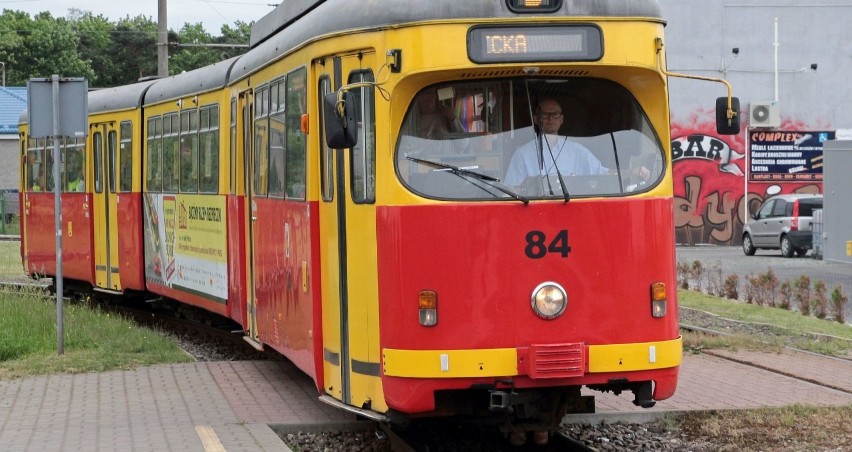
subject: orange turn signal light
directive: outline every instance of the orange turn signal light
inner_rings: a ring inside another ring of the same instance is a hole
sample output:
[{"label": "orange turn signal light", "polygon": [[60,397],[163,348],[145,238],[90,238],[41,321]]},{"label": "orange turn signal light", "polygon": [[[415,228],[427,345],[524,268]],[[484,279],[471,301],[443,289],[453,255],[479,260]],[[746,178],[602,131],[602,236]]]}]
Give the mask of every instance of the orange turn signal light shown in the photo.
[{"label": "orange turn signal light", "polygon": [[434,291],[428,290],[424,290],[419,293],[419,323],[423,326],[435,326],[437,323],[437,293]]}]

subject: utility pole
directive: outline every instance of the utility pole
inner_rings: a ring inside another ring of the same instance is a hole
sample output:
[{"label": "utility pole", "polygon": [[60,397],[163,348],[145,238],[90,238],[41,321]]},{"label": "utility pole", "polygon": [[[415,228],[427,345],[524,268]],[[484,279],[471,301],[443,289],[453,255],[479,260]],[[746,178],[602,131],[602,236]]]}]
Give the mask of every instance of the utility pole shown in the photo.
[{"label": "utility pole", "polygon": [[158,39],[157,43],[158,69],[157,75],[160,77],[166,77],[169,75],[168,66],[168,39],[167,16],[167,0],[158,0]]}]

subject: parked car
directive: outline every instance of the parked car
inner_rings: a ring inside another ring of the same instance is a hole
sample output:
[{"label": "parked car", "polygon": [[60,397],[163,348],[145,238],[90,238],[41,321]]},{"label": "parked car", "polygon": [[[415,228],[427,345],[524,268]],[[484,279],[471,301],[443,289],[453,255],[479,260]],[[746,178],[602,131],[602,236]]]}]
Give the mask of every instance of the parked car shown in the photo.
[{"label": "parked car", "polygon": [[757,249],[780,249],[782,256],[787,257],[792,257],[794,253],[799,256],[805,255],[812,246],[813,237],[812,217],[814,209],[821,209],[823,204],[823,197],[819,194],[787,194],[774,196],[766,200],[759,210],[751,216],[751,220],[744,225],[742,241],[743,252],[747,255],[754,255]]}]

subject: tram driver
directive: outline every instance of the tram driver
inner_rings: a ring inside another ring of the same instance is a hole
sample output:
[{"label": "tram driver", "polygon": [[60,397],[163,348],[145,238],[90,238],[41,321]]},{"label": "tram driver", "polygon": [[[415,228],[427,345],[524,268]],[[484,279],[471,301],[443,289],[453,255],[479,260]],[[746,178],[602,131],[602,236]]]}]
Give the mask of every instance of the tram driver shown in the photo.
[{"label": "tram driver", "polygon": [[[611,170],[603,165],[599,159],[587,148],[560,135],[559,132],[564,120],[563,110],[558,102],[550,98],[543,98],[536,107],[533,118],[537,132],[532,140],[518,148],[511,158],[504,181],[509,186],[521,186],[529,177],[558,175],[567,176],[589,176],[611,174]],[[628,170],[643,178],[650,176],[650,172],[645,166]]]},{"label": "tram driver", "polygon": [[557,171],[563,175],[587,175],[606,174],[610,171],[585,147],[558,134],[564,120],[563,112],[559,103],[552,99],[546,98],[540,101],[534,112],[533,121],[538,131],[534,139],[521,146],[513,155],[510,161],[504,181],[507,185],[519,186],[529,177],[535,176],[556,175]]}]

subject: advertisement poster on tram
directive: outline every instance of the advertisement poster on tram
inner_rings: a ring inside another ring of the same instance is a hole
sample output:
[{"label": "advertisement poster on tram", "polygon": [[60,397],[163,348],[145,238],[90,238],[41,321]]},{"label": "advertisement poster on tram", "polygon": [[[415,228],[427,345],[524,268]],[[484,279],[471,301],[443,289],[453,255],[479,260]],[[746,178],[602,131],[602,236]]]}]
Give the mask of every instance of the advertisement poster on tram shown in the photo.
[{"label": "advertisement poster on tram", "polygon": [[834,140],[835,131],[818,131],[757,130],[749,132],[749,182],[796,182],[823,181],[823,143],[828,140]]},{"label": "advertisement poster on tram", "polygon": [[145,261],[145,276],[147,281],[170,288],[194,294],[216,301],[225,302],[227,295],[227,261],[225,209],[224,198],[216,196],[169,194],[145,194]]}]

